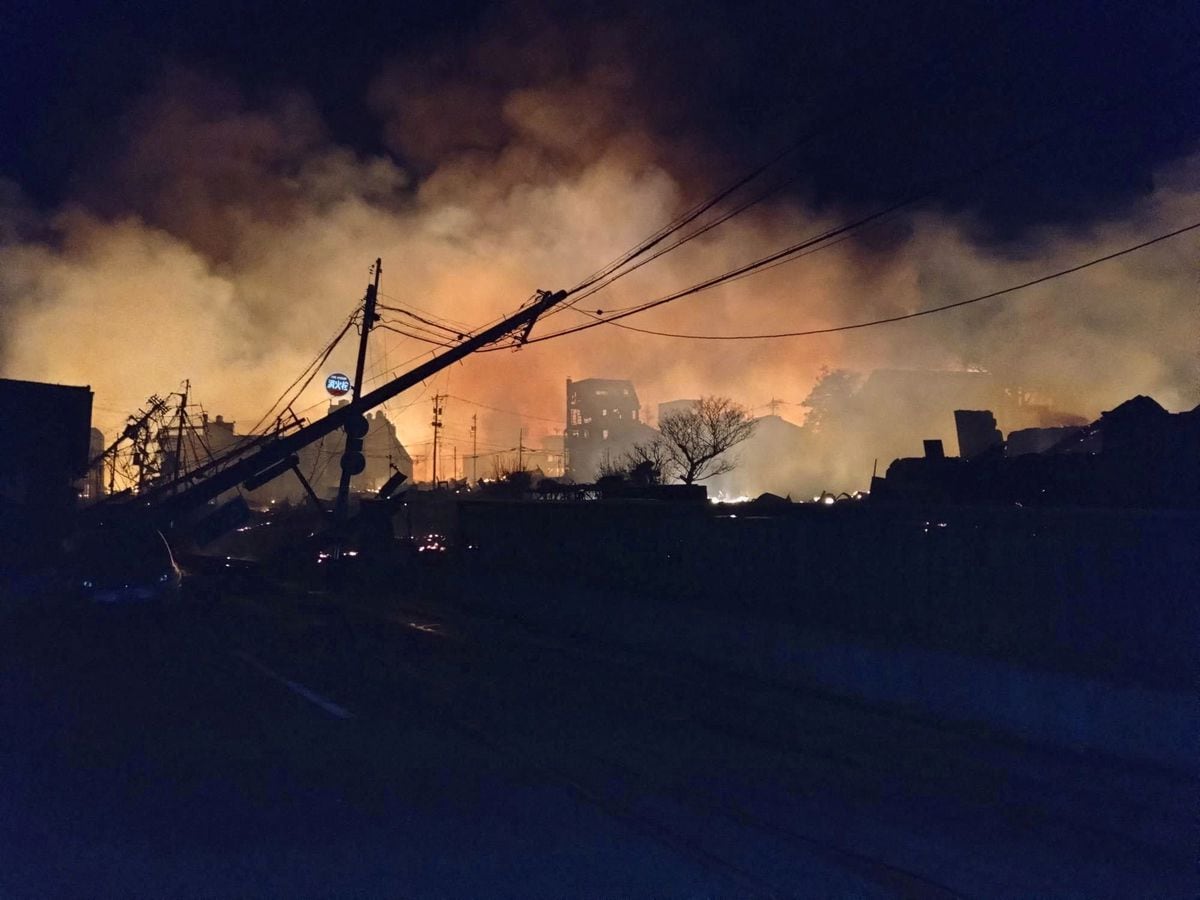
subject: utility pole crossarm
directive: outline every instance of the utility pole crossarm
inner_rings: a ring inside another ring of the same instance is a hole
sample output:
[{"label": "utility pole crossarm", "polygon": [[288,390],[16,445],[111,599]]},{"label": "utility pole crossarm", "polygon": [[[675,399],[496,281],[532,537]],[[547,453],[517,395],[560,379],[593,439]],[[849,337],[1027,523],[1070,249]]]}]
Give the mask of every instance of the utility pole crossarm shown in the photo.
[{"label": "utility pole crossarm", "polygon": [[522,346],[528,341],[531,331],[542,311],[549,308],[549,306],[541,306],[549,301],[551,306],[565,298],[566,293],[562,291],[554,292],[539,290],[537,294],[537,299],[530,308],[539,308],[538,313],[531,318],[525,325],[518,339],[518,348]]},{"label": "utility pole crossarm", "polygon": [[562,302],[568,296],[566,291],[540,292],[538,300],[508,317],[346,405],[336,409],[324,417],[264,447],[255,453],[166,500],[159,508],[164,515],[170,517],[198,507],[282,459],[341,428],[354,416],[359,416],[475,352],[508,336],[518,329],[530,328],[542,314]]}]

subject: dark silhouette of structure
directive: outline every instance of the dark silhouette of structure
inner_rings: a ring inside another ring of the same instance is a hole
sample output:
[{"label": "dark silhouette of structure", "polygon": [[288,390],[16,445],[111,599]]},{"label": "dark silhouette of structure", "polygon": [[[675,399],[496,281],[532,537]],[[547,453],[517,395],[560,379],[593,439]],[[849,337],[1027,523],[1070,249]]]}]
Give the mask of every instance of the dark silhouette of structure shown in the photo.
[{"label": "dark silhouette of structure", "polygon": [[996,426],[996,418],[990,410],[968,410],[956,409],[954,415],[960,456],[967,459],[975,458],[996,448],[1001,448],[1004,442],[1003,435]]},{"label": "dark silhouette of structure", "polygon": [[88,502],[98,500],[104,496],[106,488],[105,476],[106,472],[104,461],[100,458],[107,446],[104,434],[99,429],[92,427],[89,432],[89,458],[92,462],[84,479],[79,486],[80,499]]},{"label": "dark silhouette of structure", "polygon": [[1051,450],[1061,445],[1065,446],[1070,439],[1078,436],[1085,431],[1085,426],[1054,426],[1019,429],[1011,432],[1005,444],[1005,452],[1007,456],[1014,457],[1029,454],[1040,454]]},{"label": "dark silhouette of structure", "polygon": [[0,549],[7,564],[28,556],[33,547],[48,547],[69,530],[78,490],[76,483],[87,475],[91,442],[91,418],[93,395],[90,388],[5,379],[0,379],[0,461]]},{"label": "dark silhouette of structure", "polygon": [[642,421],[639,401],[633,383],[627,380],[590,378],[578,381],[566,380],[565,476],[576,481],[583,482],[595,480],[602,465],[616,463],[623,453],[639,441],[653,438],[656,433]]},{"label": "dark silhouette of structure", "polygon": [[[1010,445],[990,443],[974,456],[899,458],[889,466],[885,477],[874,479],[871,494],[873,502],[934,504],[1111,507],[1134,509],[1200,509],[1200,408],[1172,415],[1150,398],[1139,395],[1106,412],[1087,428],[1025,429],[1010,436]],[[963,420],[956,410],[956,420],[977,424],[985,417],[971,411]],[[963,445],[978,450],[978,431]]]}]

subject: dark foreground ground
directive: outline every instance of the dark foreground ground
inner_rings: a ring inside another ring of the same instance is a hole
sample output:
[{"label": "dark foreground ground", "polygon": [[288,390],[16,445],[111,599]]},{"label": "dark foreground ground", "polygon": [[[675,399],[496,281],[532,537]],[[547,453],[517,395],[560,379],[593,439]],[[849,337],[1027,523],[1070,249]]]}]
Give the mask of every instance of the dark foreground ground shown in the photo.
[{"label": "dark foreground ground", "polygon": [[330,594],[275,588],[246,595],[227,590],[164,616],[113,610],[21,616],[3,622],[0,649],[0,897],[1196,897],[1196,783],[1185,776],[1034,748],[667,660],[465,611],[439,592],[398,588],[347,591],[339,614]]}]

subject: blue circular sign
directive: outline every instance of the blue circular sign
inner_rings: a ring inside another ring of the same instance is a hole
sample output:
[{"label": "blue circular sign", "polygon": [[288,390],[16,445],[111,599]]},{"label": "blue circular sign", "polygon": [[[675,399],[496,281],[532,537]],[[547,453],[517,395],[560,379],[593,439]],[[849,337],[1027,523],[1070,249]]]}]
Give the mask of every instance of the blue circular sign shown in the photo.
[{"label": "blue circular sign", "polygon": [[328,376],[325,383],[326,390],[331,396],[338,397],[343,396],[351,391],[352,385],[348,376],[342,373],[333,373]]}]

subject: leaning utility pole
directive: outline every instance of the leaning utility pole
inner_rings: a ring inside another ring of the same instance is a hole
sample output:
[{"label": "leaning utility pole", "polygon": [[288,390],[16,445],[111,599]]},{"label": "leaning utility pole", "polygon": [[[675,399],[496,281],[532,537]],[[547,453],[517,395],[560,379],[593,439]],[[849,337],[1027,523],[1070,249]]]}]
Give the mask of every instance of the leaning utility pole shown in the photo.
[{"label": "leaning utility pole", "polygon": [[[345,450],[341,459],[341,473],[335,509],[335,520],[341,526],[347,518],[350,483],[352,477],[361,473],[365,468],[365,458],[362,452],[363,443],[370,425],[361,414],[347,420],[344,426],[346,437]],[[369,334],[378,317],[375,311],[381,272],[381,259],[376,258],[373,283],[368,285],[364,301],[363,317],[354,380],[352,386],[352,403],[360,398],[365,365]]]},{"label": "leaning utility pole", "polygon": [[523,344],[540,316],[567,299],[567,291],[538,291],[532,300],[515,313],[447,348],[441,353],[385,383],[347,405],[333,410],[327,415],[289,434],[281,436],[246,456],[229,460],[223,468],[181,489],[154,506],[150,513],[158,522],[169,522],[199,508],[222,493],[258,476],[281,474],[287,468],[275,472],[275,467],[305,447],[355,420],[364,421],[362,413],[421,383],[480,349],[507,337],[514,336],[518,346]]}]

